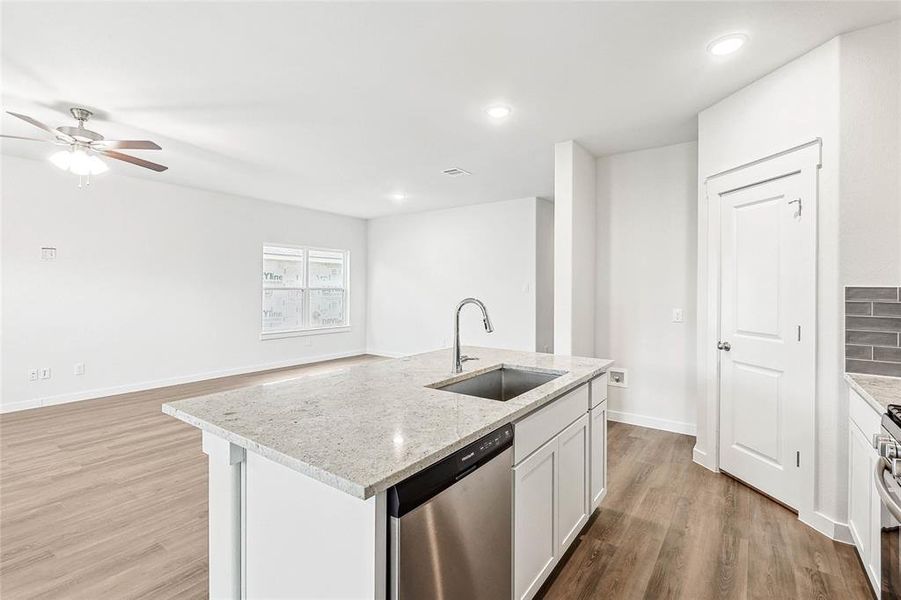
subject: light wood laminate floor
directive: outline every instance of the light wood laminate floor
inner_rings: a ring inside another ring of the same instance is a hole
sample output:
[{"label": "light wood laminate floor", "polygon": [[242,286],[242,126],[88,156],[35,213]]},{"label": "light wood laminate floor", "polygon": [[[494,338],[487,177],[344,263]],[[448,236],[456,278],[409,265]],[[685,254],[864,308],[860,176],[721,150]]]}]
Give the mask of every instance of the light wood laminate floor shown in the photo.
[{"label": "light wood laminate floor", "polygon": [[[4,600],[34,599],[207,598],[207,478],[199,431],[159,412],[162,402],[258,383],[325,372],[375,358],[357,358],[196,383],[0,416],[0,597]],[[546,599],[684,598],[688,599],[765,598],[769,600],[796,598],[870,599],[871,594],[852,547],[832,542],[800,523],[793,513],[729,478],[709,472],[691,462],[692,437],[612,423],[609,428],[609,494],[575,546],[542,591]]]}]

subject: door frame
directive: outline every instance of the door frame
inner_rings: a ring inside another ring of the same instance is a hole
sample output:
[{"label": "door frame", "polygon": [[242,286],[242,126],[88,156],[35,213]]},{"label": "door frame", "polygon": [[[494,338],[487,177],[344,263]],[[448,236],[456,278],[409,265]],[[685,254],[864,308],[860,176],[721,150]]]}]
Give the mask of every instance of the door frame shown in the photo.
[{"label": "door frame", "polygon": [[707,452],[695,449],[694,460],[711,470],[719,472],[720,414],[720,351],[715,348],[720,337],[721,233],[720,195],[799,173],[804,198],[811,198],[803,206],[804,214],[812,219],[814,230],[812,238],[812,277],[810,289],[803,301],[809,308],[801,325],[812,341],[805,356],[811,393],[801,407],[804,414],[803,422],[799,423],[802,453],[800,467],[799,519],[832,538],[832,524],[823,522],[823,518],[816,510],[816,436],[817,356],[818,214],[818,172],[822,165],[822,139],[816,139],[801,145],[706,177],[704,184],[707,203],[707,220],[706,243],[706,277],[699,282],[699,292],[706,294],[707,306],[706,315],[699,315],[699,382],[704,393],[700,400],[706,405],[706,421],[697,425],[705,429]]}]

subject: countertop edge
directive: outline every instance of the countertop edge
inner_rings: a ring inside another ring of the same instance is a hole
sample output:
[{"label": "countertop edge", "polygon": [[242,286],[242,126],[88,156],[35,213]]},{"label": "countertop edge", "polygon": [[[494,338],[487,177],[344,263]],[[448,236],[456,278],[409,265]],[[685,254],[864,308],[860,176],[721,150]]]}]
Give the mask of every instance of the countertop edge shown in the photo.
[{"label": "countertop edge", "polygon": [[[853,378],[854,374],[845,372],[844,375],[845,380],[853,390],[865,400],[870,407],[877,411],[880,415],[886,411],[886,407],[882,406],[880,402],[873,397],[871,393],[867,390]],[[895,378],[886,378],[890,380]]]},{"label": "countertop edge", "polygon": [[[162,404],[162,412],[179,420],[257,454],[336,489],[362,500],[366,500],[384,491],[415,473],[435,463],[482,436],[509,423],[514,422],[546,405],[565,394],[606,372],[615,361],[611,360],[603,360],[597,367],[576,378],[564,387],[556,390],[543,398],[529,402],[511,413],[436,451],[408,466],[380,480],[366,484],[357,483],[338,476],[326,470],[285,455],[271,448],[259,444],[204,420],[192,416],[167,403]],[[489,370],[496,365],[479,370]]]}]

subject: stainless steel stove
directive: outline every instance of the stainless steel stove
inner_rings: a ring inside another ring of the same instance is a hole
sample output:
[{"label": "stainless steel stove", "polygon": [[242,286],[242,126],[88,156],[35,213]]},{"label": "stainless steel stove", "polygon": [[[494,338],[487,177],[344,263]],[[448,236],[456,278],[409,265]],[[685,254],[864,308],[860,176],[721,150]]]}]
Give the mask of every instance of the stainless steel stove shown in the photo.
[{"label": "stainless steel stove", "polygon": [[879,456],[876,465],[874,476],[875,486],[881,500],[881,596],[881,600],[901,600],[901,535],[898,528],[901,523],[901,406],[891,404],[882,418],[882,435],[876,436],[874,443]]}]

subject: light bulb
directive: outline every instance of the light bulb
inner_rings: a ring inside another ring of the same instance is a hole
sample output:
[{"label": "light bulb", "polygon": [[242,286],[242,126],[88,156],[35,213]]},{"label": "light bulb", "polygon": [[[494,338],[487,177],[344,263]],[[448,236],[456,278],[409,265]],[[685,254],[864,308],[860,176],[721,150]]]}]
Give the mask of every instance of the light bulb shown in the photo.
[{"label": "light bulb", "polygon": [[69,169],[71,172],[79,175],[87,175],[91,173],[90,168],[90,158],[85,151],[77,147],[71,154],[71,163]]},{"label": "light bulb", "polygon": [[68,171],[70,167],[72,158],[72,153],[66,149],[53,154],[49,159],[54,165],[63,170]]},{"label": "light bulb", "polygon": [[101,160],[96,156],[90,156],[88,164],[89,164],[89,173],[92,175],[100,174],[105,172],[108,170],[108,166]]},{"label": "light bulb", "polygon": [[748,40],[748,36],[741,33],[735,33],[717,39],[710,43],[707,48],[709,53],[718,56],[724,56],[735,52],[741,48]]},{"label": "light bulb", "polygon": [[499,104],[497,105],[490,106],[484,110],[490,117],[496,120],[501,120],[506,118],[512,113],[512,109],[508,106]]}]

